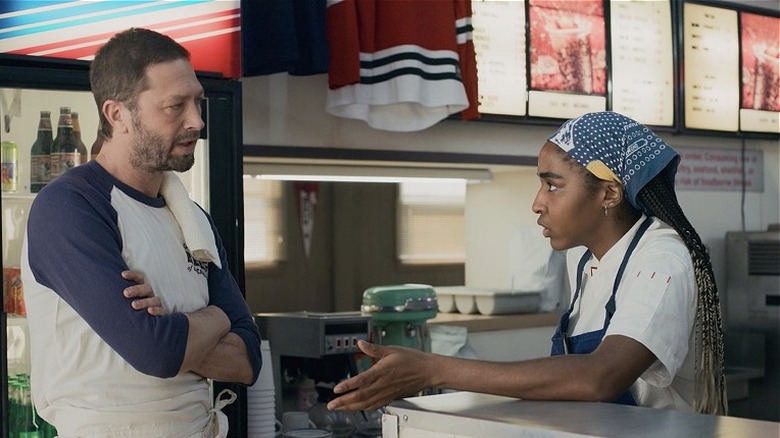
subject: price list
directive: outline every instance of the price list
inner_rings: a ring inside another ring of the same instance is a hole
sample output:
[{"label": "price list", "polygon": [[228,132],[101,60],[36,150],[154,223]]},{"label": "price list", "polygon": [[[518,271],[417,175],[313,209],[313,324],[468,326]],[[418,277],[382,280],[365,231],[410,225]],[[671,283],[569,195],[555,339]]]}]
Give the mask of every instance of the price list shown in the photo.
[{"label": "price list", "polygon": [[684,6],[684,46],[685,126],[689,128],[736,132],[739,128],[739,51],[737,11],[695,4],[687,3]]},{"label": "price list", "polygon": [[610,4],[611,8],[611,55],[613,96],[613,110],[626,115],[644,124],[660,126],[674,126],[674,71],[672,33],[671,8],[668,1],[636,1],[612,0]]},{"label": "price list", "polygon": [[526,97],[527,93],[526,76],[525,1],[481,0],[473,0],[472,7],[473,39],[475,47],[478,75],[479,107],[480,113],[522,116],[526,114]]}]

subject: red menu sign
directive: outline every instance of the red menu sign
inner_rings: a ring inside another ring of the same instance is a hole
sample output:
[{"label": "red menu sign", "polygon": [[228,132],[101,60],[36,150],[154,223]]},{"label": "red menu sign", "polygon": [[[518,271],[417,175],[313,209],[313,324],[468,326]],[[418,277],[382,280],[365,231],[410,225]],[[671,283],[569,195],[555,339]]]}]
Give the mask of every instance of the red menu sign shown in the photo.
[{"label": "red menu sign", "polygon": [[742,12],[740,16],[741,24],[741,53],[742,87],[740,111],[740,129],[744,131],[752,131],[776,133],[780,133],[780,18]]},{"label": "red menu sign", "polygon": [[529,115],[558,118],[572,118],[591,111],[600,111],[606,109],[606,41],[603,2],[599,0],[566,1],[550,0],[531,0],[529,4],[530,44],[530,64],[531,80],[529,96]]},{"label": "red menu sign", "polygon": [[[193,67],[197,70],[222,73],[226,77],[240,77],[240,0],[161,1],[143,0],[129,1],[62,1],[58,2],[20,1],[5,1],[0,19],[0,52],[4,53],[72,59],[91,60],[98,49],[115,34],[132,26],[148,28],[170,36],[190,51]],[[46,3],[59,3],[52,6]]]}]

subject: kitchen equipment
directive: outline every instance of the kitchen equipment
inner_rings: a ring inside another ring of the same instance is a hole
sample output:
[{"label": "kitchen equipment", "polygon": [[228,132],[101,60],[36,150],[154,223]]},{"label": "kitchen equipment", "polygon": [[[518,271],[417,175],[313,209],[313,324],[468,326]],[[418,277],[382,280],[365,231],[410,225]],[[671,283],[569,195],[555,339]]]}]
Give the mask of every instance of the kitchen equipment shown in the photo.
[{"label": "kitchen equipment", "polygon": [[304,410],[306,406],[299,406],[298,402],[300,385],[310,384],[331,386],[359,372],[354,356],[361,351],[357,348],[357,340],[370,340],[372,320],[370,316],[362,315],[358,312],[340,312],[326,313],[304,312],[292,312],[290,313],[260,313],[255,315],[255,320],[262,338],[269,341],[276,393],[276,416],[281,419],[283,412],[289,411]]},{"label": "kitchen equipment", "polygon": [[773,333],[780,333],[780,231],[756,231],[752,232],[726,232],[727,277],[726,298],[726,325],[731,328],[758,332]]},{"label": "kitchen equipment", "polygon": [[774,223],[765,231],[727,232],[725,236],[726,272],[726,284],[724,300],[724,328],[725,368],[729,399],[729,414],[738,416],[763,420],[780,421],[780,387],[776,384],[780,379],[780,226]]},{"label": "kitchen equipment", "polygon": [[373,328],[372,333],[374,342],[383,345],[398,345],[418,349],[424,351],[430,351],[430,338],[425,324],[427,320],[435,317],[437,312],[437,300],[435,291],[432,286],[417,284],[378,286],[367,289],[363,295],[363,303],[361,309],[363,314],[370,315],[373,319]]}]

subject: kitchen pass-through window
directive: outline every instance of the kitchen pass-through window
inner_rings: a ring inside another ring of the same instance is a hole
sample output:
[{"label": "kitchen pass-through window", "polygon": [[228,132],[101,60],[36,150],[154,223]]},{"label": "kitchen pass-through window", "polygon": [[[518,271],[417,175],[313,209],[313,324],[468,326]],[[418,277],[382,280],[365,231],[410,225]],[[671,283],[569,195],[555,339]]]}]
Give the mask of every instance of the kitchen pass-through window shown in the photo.
[{"label": "kitchen pass-through window", "polygon": [[262,180],[252,176],[245,175],[243,180],[244,190],[244,241],[245,265],[256,267],[268,266],[279,262],[284,256],[284,237],[282,181]]},{"label": "kitchen pass-through window", "polygon": [[397,257],[404,264],[452,264],[465,262],[465,206],[466,180],[444,180],[428,179],[416,181],[400,183],[397,210]]}]

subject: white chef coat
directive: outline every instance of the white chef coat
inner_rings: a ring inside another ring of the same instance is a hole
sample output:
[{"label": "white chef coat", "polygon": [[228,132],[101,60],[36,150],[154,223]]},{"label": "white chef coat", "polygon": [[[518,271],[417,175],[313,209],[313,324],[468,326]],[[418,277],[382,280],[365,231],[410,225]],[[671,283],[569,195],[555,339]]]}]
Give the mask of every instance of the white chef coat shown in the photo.
[{"label": "white chef coat", "polygon": [[[658,358],[631,387],[631,393],[639,406],[676,409],[690,411],[694,388],[694,327],[697,291],[690,253],[674,229],[654,217],[653,223],[642,237],[628,262],[616,296],[616,310],[604,337],[618,334],[634,339],[649,349]],[[605,306],[611,295],[616,274],[631,239],[644,219],[644,214],[629,231],[599,260],[593,257],[585,265],[581,295],[572,312],[570,319],[570,332],[572,336],[601,329],[604,324]],[[584,246],[567,251],[567,266],[571,288],[575,290],[577,265],[585,250]]]}]

